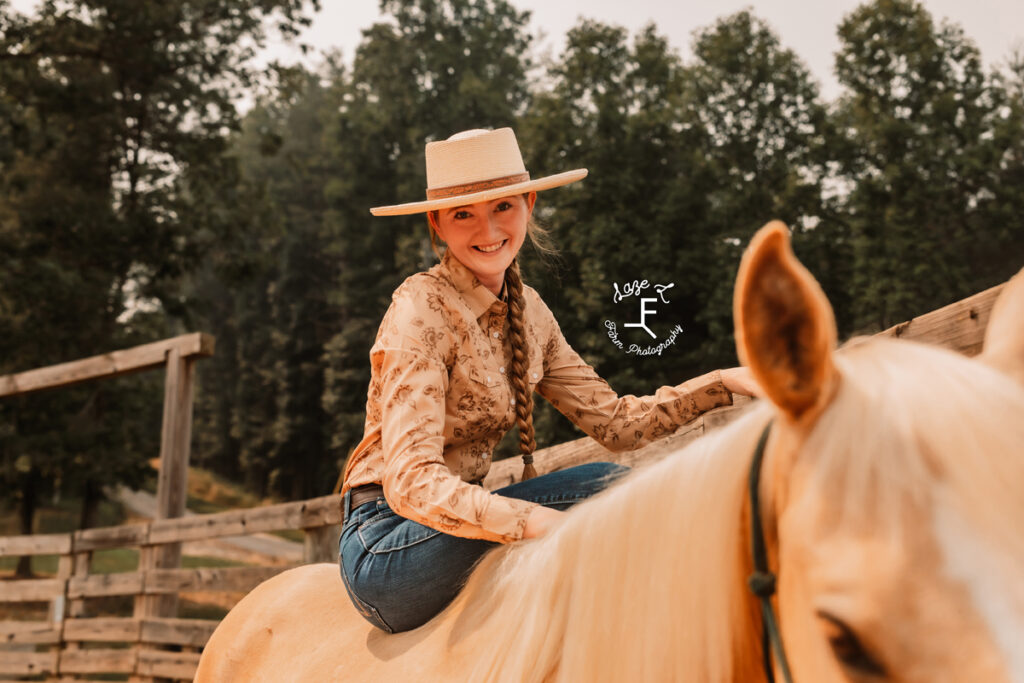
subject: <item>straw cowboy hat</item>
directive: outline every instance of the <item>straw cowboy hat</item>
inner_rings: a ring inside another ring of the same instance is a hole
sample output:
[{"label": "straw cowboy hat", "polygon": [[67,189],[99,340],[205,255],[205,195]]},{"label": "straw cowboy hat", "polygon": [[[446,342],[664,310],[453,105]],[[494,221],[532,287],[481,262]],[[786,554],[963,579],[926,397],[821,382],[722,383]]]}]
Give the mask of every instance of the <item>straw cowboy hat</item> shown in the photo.
[{"label": "straw cowboy hat", "polygon": [[425,151],[427,179],[426,201],[371,208],[371,213],[376,216],[406,215],[465,205],[528,192],[542,190],[564,185],[580,180],[587,175],[587,169],[577,169],[533,180],[525,168],[515,135],[510,127],[494,130],[475,129],[457,133],[446,140],[427,143]]}]

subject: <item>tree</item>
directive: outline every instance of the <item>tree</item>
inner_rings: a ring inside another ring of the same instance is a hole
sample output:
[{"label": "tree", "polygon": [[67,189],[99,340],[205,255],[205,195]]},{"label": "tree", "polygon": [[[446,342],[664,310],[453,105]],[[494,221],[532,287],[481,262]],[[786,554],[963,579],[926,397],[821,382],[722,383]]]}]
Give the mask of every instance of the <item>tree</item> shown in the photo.
[{"label": "tree", "polygon": [[[258,198],[264,214],[253,229],[260,237],[238,242],[226,262],[247,262],[254,248],[265,254],[248,284],[237,283],[234,295],[219,299],[218,310],[231,312],[216,324],[236,341],[233,371],[217,359],[218,375],[238,380],[216,401],[233,400],[230,411],[206,403],[200,421],[204,447],[217,455],[237,452],[244,477],[259,491],[298,499],[329,492],[349,451],[361,439],[369,374],[368,352],[393,290],[405,277],[433,263],[423,216],[400,219],[370,219],[368,207],[421,196],[424,190],[423,144],[466,128],[511,124],[527,96],[526,17],[501,0],[388,0],[381,5],[388,18],[367,30],[349,72],[332,59],[316,74],[296,73],[248,114],[236,146],[242,165],[241,195]],[[217,438],[204,431],[207,425],[217,428]]]},{"label": "tree", "polygon": [[[826,116],[809,75],[790,50],[783,50],[769,28],[745,11],[726,18],[696,35],[694,62],[685,64],[650,26],[631,39],[623,29],[585,20],[569,32],[566,51],[550,69],[551,91],[537,95],[525,124],[532,165],[547,173],[579,165],[591,171],[580,185],[543,195],[541,205],[562,250],[559,278],[540,277],[543,295],[555,311],[568,339],[620,392],[645,393],[662,384],[675,384],[716,367],[736,363],[731,321],[731,292],[741,249],[755,229],[771,218],[784,218],[808,235],[820,235],[832,229],[820,221],[824,213],[820,189]],[[613,288],[635,280],[674,285],[664,302],[658,301],[656,320],[681,327],[684,333],[659,356],[628,355],[611,342],[603,321],[617,322],[618,339],[644,347],[655,343],[641,331],[624,330],[624,322],[636,322],[640,309],[636,297],[616,305]],[[562,440],[570,435],[561,428],[541,434]]]},{"label": "tree", "polygon": [[[682,124],[680,112],[684,81],[681,60],[651,25],[632,38],[621,28],[584,19],[568,33],[565,52],[548,68],[548,89],[537,94],[522,124],[522,141],[530,171],[541,175],[586,166],[590,175],[581,183],[540,195],[536,213],[551,232],[560,253],[549,266],[525,251],[527,280],[537,287],[555,314],[568,341],[621,393],[648,393],[659,384],[680,382],[693,374],[696,338],[691,335],[695,301],[689,296],[691,280],[701,277],[689,269],[686,261],[699,238],[690,228],[701,209],[700,189],[694,179],[699,167],[694,151],[697,132]],[[623,327],[638,320],[640,302],[635,298],[615,304],[614,289],[634,280],[676,285],[667,298],[670,304],[658,306],[657,333],[663,342],[674,325],[681,324],[686,333],[664,354],[640,357],[617,347],[609,337],[606,321],[614,323],[626,350],[633,342],[644,348],[657,343],[643,332]],[[537,413],[537,440],[541,447],[579,434],[544,403]]]},{"label": "tree", "polygon": [[[224,236],[231,223],[210,207],[234,174],[223,133],[238,124],[233,102],[255,79],[248,61],[263,42],[269,23],[290,36],[308,21],[303,12],[318,0],[250,0],[229,5],[211,0],[183,0],[141,4],[124,0],[46,0],[31,19],[0,5],[0,54],[0,129],[12,131],[0,171],[0,205],[4,206],[0,235],[10,260],[0,283],[6,349],[0,372],[17,371],[135,344],[143,332],[165,334],[170,330],[134,313],[157,307],[172,316],[183,313],[180,283],[204,251]],[[39,397],[18,406],[16,419],[5,405],[6,435],[1,472],[14,474],[4,484],[20,491],[23,512],[32,509],[42,481],[52,481],[59,470],[67,487],[89,490],[130,478],[121,463],[130,463],[136,480],[145,452],[130,452],[131,442],[112,440],[110,450],[97,448],[94,441],[70,439],[71,427],[54,416],[77,414],[91,406],[131,411],[127,396],[111,385],[80,396]],[[36,448],[31,424],[65,446]],[[75,467],[86,448],[90,467]]]},{"label": "tree", "polygon": [[1000,97],[982,71],[978,50],[955,25],[935,25],[925,8],[910,0],[879,0],[862,6],[846,17],[839,28],[841,46],[836,58],[837,75],[846,89],[837,111],[838,127],[846,133],[848,154],[837,160],[854,187],[844,204],[853,235],[853,267],[850,285],[855,304],[856,327],[868,330],[881,329],[972,293],[975,282],[967,255],[975,252],[974,243],[989,232],[984,207],[993,193],[991,170],[999,166],[1002,155],[993,135]]},{"label": "tree", "polygon": [[368,207],[393,203],[397,199],[422,197],[426,183],[423,161],[423,144],[469,128],[510,126],[528,101],[529,35],[525,30],[529,16],[503,0],[385,0],[381,8],[394,19],[369,28],[355,58],[347,107],[331,126],[331,151],[338,160],[336,180],[329,189],[332,222],[337,234],[330,253],[337,259],[339,277],[330,294],[337,310],[337,331],[327,345],[324,403],[331,415],[331,452],[340,466],[361,437],[369,375],[368,352],[393,290],[405,277],[433,263],[424,216],[370,220]]},{"label": "tree", "polygon": [[[819,98],[818,87],[794,52],[783,47],[768,25],[745,10],[719,20],[694,36],[695,61],[688,71],[689,81],[685,119],[705,134],[700,138],[704,188],[707,200],[703,241],[696,249],[700,259],[708,261],[701,279],[694,283],[703,306],[698,318],[707,331],[702,354],[712,367],[736,363],[732,333],[732,293],[741,253],[755,231],[771,219],[783,219],[794,233],[794,248],[823,281],[827,291],[841,303],[842,284],[834,263],[822,258],[842,248],[842,223],[836,221],[823,200],[822,183],[826,173],[826,147],[830,133],[826,110]],[[828,248],[804,248],[828,242]]]}]

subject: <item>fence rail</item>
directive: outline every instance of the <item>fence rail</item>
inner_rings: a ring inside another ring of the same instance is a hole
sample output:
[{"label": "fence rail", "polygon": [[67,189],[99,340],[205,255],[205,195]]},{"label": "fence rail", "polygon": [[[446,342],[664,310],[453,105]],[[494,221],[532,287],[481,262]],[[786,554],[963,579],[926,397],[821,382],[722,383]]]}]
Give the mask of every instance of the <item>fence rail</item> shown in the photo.
[{"label": "fence rail", "polygon": [[[185,618],[153,611],[154,600],[193,594],[243,595],[265,579],[289,568],[256,566],[187,568],[159,566],[154,560],[165,547],[180,548],[180,543],[237,535],[301,529],[306,539],[304,562],[334,561],[341,514],[338,495],[297,502],[60,534],[0,537],[0,556],[58,555],[58,569],[55,577],[0,582],[0,604],[48,603],[48,618],[23,621],[0,621],[0,677],[46,676],[49,680],[82,680],[80,676],[122,674],[134,681],[163,679],[192,680],[202,648],[218,623],[214,618]],[[972,356],[980,350],[984,331],[1000,286],[886,330],[880,334],[941,344]],[[680,429],[673,436],[631,453],[610,453],[586,438],[537,451],[535,463],[540,474],[599,459],[633,465],[657,460],[730,419],[742,405],[712,411]],[[137,571],[112,574],[90,574],[90,562],[93,552],[126,548],[137,549],[141,557]],[[35,371],[0,379],[0,389],[38,387],[61,376],[79,378],[82,374]],[[517,480],[522,468],[519,459],[495,462],[483,484],[492,490]],[[90,616],[89,600],[131,597],[132,616]],[[94,363],[91,378],[126,372],[125,356],[107,354],[105,363]],[[136,354],[137,362],[150,362],[146,354]],[[200,343],[189,348],[210,351]]]}]

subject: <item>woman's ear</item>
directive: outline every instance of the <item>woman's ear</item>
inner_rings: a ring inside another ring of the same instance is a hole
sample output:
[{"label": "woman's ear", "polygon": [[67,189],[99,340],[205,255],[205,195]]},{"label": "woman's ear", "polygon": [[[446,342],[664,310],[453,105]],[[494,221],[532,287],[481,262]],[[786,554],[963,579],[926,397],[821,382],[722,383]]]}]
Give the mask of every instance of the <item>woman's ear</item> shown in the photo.
[{"label": "woman's ear", "polygon": [[537,193],[535,191],[533,192],[526,193],[525,197],[529,214],[532,216],[532,214],[536,201],[537,197]]},{"label": "woman's ear", "polygon": [[430,227],[436,233],[440,239],[444,240],[444,236],[441,230],[439,219],[439,212],[435,210],[433,211],[428,211],[427,216]]}]

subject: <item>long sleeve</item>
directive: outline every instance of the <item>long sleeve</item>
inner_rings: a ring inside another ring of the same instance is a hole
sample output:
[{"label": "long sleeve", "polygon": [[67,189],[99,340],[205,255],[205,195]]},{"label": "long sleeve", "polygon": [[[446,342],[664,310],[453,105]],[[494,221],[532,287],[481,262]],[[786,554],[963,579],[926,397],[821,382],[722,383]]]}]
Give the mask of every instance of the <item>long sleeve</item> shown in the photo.
[{"label": "long sleeve", "polygon": [[716,370],[678,385],[661,387],[651,396],[618,395],[569,345],[550,311],[539,296],[529,303],[537,306],[538,326],[547,333],[543,356],[543,379],[537,384],[537,391],[577,426],[611,451],[632,450],[672,433],[681,426],[713,408],[732,404],[732,395],[722,384],[720,371]]},{"label": "long sleeve", "polygon": [[442,310],[413,291],[411,296],[397,296],[384,321],[371,354],[371,362],[380,409],[380,435],[384,464],[381,481],[386,499],[393,510],[402,516],[452,535],[503,542],[521,539],[528,515],[535,504],[494,495],[480,486],[464,481],[452,471],[445,459],[446,399],[451,389],[445,357],[452,349],[450,332],[453,326]]}]

